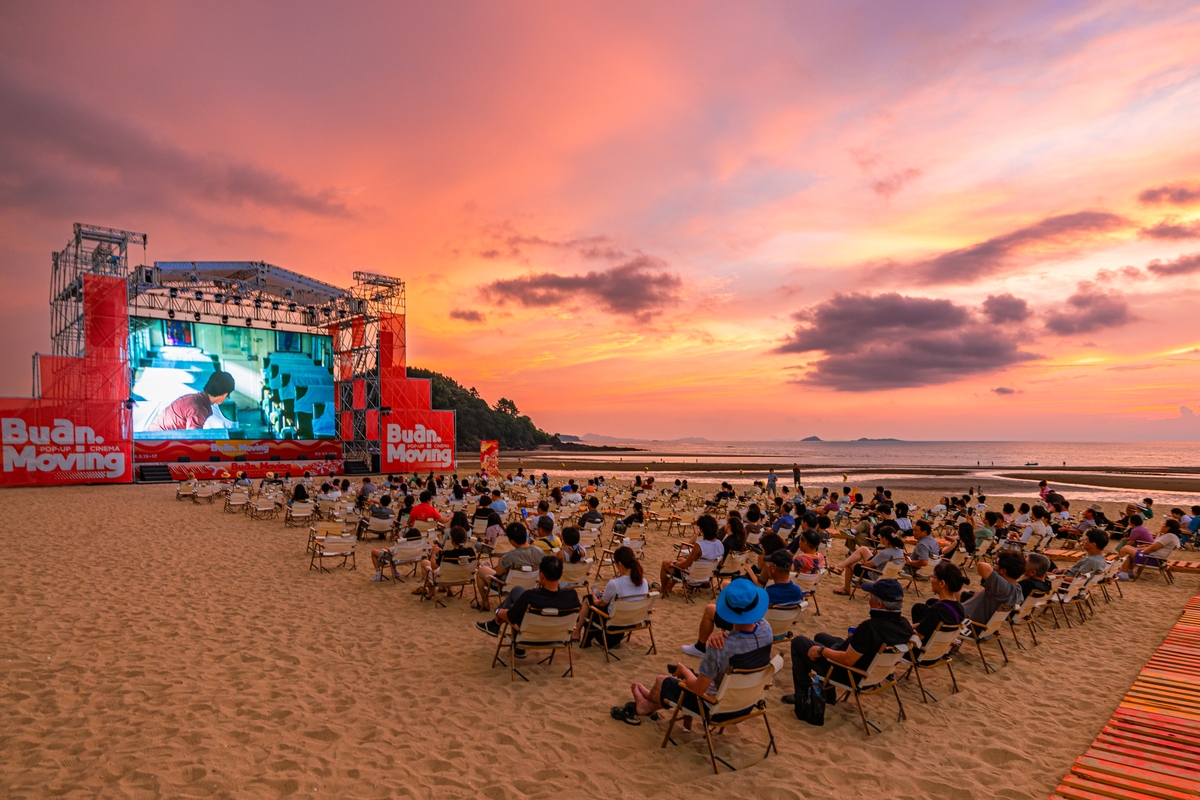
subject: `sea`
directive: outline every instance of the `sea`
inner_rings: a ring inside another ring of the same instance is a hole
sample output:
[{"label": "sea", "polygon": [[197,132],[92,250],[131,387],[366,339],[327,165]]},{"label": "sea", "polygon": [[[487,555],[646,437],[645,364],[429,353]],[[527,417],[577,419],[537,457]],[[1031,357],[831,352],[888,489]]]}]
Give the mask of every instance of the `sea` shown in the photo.
[{"label": "sea", "polygon": [[[618,470],[614,477],[629,478],[639,474],[653,474],[661,478],[688,477],[686,463],[774,467],[784,482],[790,483],[790,465],[800,464],[805,486],[843,484],[842,468],[855,469],[854,481],[860,485],[895,482],[904,479],[938,485],[946,491],[965,490],[967,484],[1000,481],[1014,488],[1004,490],[1005,496],[1037,497],[1036,472],[1027,480],[1002,479],[999,474],[1014,467],[1038,466],[1058,469],[1045,475],[1057,487],[1063,488],[1072,500],[1129,502],[1149,493],[1126,488],[1095,487],[1071,483],[1070,468],[1099,472],[1105,468],[1145,470],[1149,475],[1191,473],[1200,470],[1200,442],[901,441],[893,440],[810,442],[752,441],[608,441],[586,443],[638,448],[638,452],[570,453],[571,461],[630,462],[630,470]],[[1200,495],[1171,492],[1150,492],[1159,504],[1200,504]],[[702,481],[746,479],[740,471],[699,471],[689,474]],[[914,470],[938,467],[962,468],[966,473],[955,477],[932,478]],[[656,460],[671,463],[671,469],[655,470]]]},{"label": "sea", "polygon": [[[606,440],[601,444],[634,447],[646,452],[633,455],[634,460],[645,456],[691,458],[700,463],[719,463],[733,461],[750,464],[786,464],[891,467],[943,466],[956,467],[1011,467],[1032,464],[1043,466],[1094,468],[1110,467],[1183,469],[1200,467],[1200,442],[1132,442],[910,441],[887,440],[810,442],[716,441],[637,441],[622,442]],[[610,461],[619,454],[609,453],[594,455],[572,454],[572,459],[591,458]]]}]

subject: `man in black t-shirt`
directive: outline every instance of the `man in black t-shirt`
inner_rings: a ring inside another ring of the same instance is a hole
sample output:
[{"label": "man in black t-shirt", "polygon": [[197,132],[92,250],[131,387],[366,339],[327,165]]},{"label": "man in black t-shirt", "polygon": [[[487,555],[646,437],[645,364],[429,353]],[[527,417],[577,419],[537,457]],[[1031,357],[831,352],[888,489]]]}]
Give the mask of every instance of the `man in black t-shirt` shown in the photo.
[{"label": "man in black t-shirt", "polygon": [[527,611],[531,608],[545,609],[552,608],[564,613],[576,613],[582,605],[575,589],[559,589],[564,562],[554,555],[546,555],[539,565],[538,587],[526,591],[521,587],[514,587],[496,610],[494,620],[476,623],[477,629],[494,637],[499,635],[502,623],[506,622],[519,627]]},{"label": "man in black t-shirt", "polygon": [[[783,697],[784,704],[795,705],[797,693],[803,692],[812,680],[813,673],[822,678],[834,667],[833,679],[843,683],[848,682],[845,667],[866,668],[884,645],[898,645],[906,643],[913,634],[912,626],[902,615],[904,589],[894,578],[862,583],[861,589],[869,595],[870,618],[860,623],[848,639],[842,639],[827,633],[817,633],[813,640],[800,635],[792,640],[791,649],[794,693]],[[833,689],[826,691],[827,702],[834,702]]]},{"label": "man in black t-shirt", "polygon": [[1044,579],[1052,565],[1050,559],[1041,553],[1031,553],[1026,558],[1026,570],[1023,578],[1018,583],[1025,599],[1035,592],[1048,593],[1051,585]]},{"label": "man in black t-shirt", "polygon": [[598,524],[603,525],[604,517],[598,510],[599,500],[596,496],[592,496],[587,499],[588,510],[582,513],[578,520],[579,527],[582,528],[590,524]]}]

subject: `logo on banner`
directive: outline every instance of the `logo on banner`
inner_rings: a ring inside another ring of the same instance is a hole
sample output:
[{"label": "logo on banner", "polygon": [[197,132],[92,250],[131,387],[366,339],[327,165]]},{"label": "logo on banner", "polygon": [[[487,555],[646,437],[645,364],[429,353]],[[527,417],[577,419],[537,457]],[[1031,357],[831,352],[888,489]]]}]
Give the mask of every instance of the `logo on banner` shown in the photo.
[{"label": "logo on banner", "polygon": [[443,442],[436,432],[418,423],[412,428],[406,428],[398,424],[388,424],[387,429],[387,461],[395,463],[401,462],[416,465],[421,464],[447,467],[451,465],[453,458],[452,445]]},{"label": "logo on banner", "polygon": [[91,427],[77,426],[67,419],[55,419],[53,426],[28,426],[22,418],[0,418],[0,442],[3,448],[3,472],[25,469],[29,472],[44,472],[94,473],[93,477],[119,478],[126,472],[125,456],[118,445],[105,445],[103,436],[97,436]]}]

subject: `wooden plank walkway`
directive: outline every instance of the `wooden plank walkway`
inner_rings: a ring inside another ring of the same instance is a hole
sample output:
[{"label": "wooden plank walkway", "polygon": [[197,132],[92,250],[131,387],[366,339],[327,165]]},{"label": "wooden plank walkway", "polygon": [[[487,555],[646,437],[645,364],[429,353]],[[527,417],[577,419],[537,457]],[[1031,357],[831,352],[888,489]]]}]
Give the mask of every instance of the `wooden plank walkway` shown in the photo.
[{"label": "wooden plank walkway", "polygon": [[[1081,558],[1085,553],[1081,550],[1047,549],[1044,554],[1056,561],[1073,561]],[[1200,560],[1170,560],[1171,571],[1181,573],[1200,573]],[[1112,553],[1107,553],[1108,557],[1112,558]]]},{"label": "wooden plank walkway", "polygon": [[1180,619],[1136,679],[1132,687],[1087,752],[1079,758],[1053,794],[1051,800],[1157,799],[1200,798],[1200,593],[1189,602]]}]

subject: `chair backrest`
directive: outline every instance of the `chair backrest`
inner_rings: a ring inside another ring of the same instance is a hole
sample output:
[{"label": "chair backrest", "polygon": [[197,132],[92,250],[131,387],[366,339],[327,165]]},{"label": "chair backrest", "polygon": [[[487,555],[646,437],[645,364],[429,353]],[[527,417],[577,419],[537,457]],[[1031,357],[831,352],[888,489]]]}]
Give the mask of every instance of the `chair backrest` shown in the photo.
[{"label": "chair backrest", "polygon": [[394,551],[392,557],[393,561],[401,563],[414,562],[422,559],[425,555],[427,551],[427,545],[424,539],[419,540],[403,541],[398,541],[394,547]]},{"label": "chair backrest", "polygon": [[941,558],[934,558],[936,559],[929,560],[926,565],[918,568],[915,572],[915,577],[922,579],[928,579],[933,575],[934,569],[941,563]]},{"label": "chair backrest", "polygon": [[586,582],[591,568],[592,563],[591,559],[582,559],[578,562],[564,562],[562,575],[560,579],[560,586],[571,587],[577,586]]},{"label": "chair backrest", "polygon": [[764,618],[772,630],[773,638],[777,640],[786,635],[799,617],[802,609],[799,604],[787,606],[769,606]]},{"label": "chair backrest", "polygon": [[512,588],[519,586],[528,590],[536,587],[539,571],[533,567],[527,566],[522,566],[513,568],[508,570],[504,577],[504,582],[507,589],[511,591]]},{"label": "chair backrest", "polygon": [[889,561],[884,566],[879,579],[896,579],[901,573],[905,564],[896,561]]},{"label": "chair backrest", "polygon": [[368,522],[367,531],[374,533],[381,533],[391,531],[395,523],[395,519],[389,519],[370,517]]},{"label": "chair backrest", "polygon": [[268,496],[261,496],[255,501],[255,509],[260,511],[271,510],[275,509],[275,500]]},{"label": "chair backrest", "polygon": [[763,667],[751,670],[731,669],[724,675],[715,697],[716,701],[709,710],[709,715],[732,713],[748,709],[756,705],[770,686],[775,675],[782,669],[783,659],[781,655],[775,655],[768,664]]},{"label": "chair backrest", "polygon": [[492,553],[493,556],[500,556],[515,549],[511,541],[507,536],[501,535],[497,539],[493,546]]},{"label": "chair backrest", "polygon": [[444,559],[438,570],[436,576],[436,583],[444,585],[455,584],[465,584],[472,581],[478,566],[478,560],[464,556],[458,559]]},{"label": "chair backrest", "polygon": [[545,644],[566,645],[570,643],[577,616],[574,612],[550,608],[541,609],[530,607],[522,619],[519,632],[515,638],[516,645],[534,643]]},{"label": "chair backrest", "polygon": [[697,559],[685,574],[684,579],[687,583],[693,584],[702,583],[706,583],[711,580],[718,564],[718,560],[714,559]]},{"label": "chair backrest", "polygon": [[341,523],[337,522],[323,522],[316,523],[310,530],[313,536],[320,538],[342,535],[343,527]]},{"label": "chair backrest", "polygon": [[291,508],[291,515],[294,517],[306,517],[311,515],[313,511],[313,502],[294,502]]},{"label": "chair backrest", "polygon": [[823,568],[814,573],[808,573],[794,572],[791,577],[793,582],[799,586],[806,594],[815,590],[822,577],[826,574],[827,570]]},{"label": "chair backrest", "polygon": [[980,638],[989,636],[997,632],[1015,609],[1013,605],[1001,605],[993,614],[989,619],[985,626],[980,627],[977,623],[974,627]]},{"label": "chair backrest", "polygon": [[634,595],[626,597],[620,597],[613,601],[610,607],[608,625],[614,627],[634,626],[643,624],[649,617],[660,595],[658,592],[650,592],[645,595]]},{"label": "chair backrest", "polygon": [[357,538],[354,534],[349,535],[333,536],[329,536],[324,539],[322,544],[321,551],[322,555],[339,555],[348,553],[354,551]]},{"label": "chair backrest", "polygon": [[919,653],[918,662],[929,662],[938,660],[946,656],[961,634],[961,628],[958,624],[942,623],[929,637],[928,641],[922,644],[918,636],[914,635],[911,641],[915,652]]},{"label": "chair backrest", "polygon": [[472,528],[472,532],[476,537],[481,536],[485,533],[488,526],[486,518],[477,518],[474,522]]},{"label": "chair backrest", "polygon": [[744,569],[750,553],[749,551],[733,552],[726,555],[720,569],[722,573],[727,575],[734,574],[740,574]]},{"label": "chair backrest", "polygon": [[864,674],[857,681],[859,689],[872,687],[881,683],[891,677],[897,665],[903,658],[908,649],[906,645],[883,645],[867,667]]},{"label": "chair backrest", "polygon": [[1075,576],[1070,583],[1059,597],[1059,603],[1073,602],[1080,593],[1088,581],[1088,574]]},{"label": "chair backrest", "polygon": [[412,526],[423,533],[436,529],[437,522],[433,520],[420,520],[415,522]]},{"label": "chair backrest", "polygon": [[1047,593],[1043,592],[1033,591],[1029,596],[1025,597],[1021,605],[1012,614],[1010,619],[1014,622],[1022,622],[1032,618],[1036,610],[1045,600]]}]

